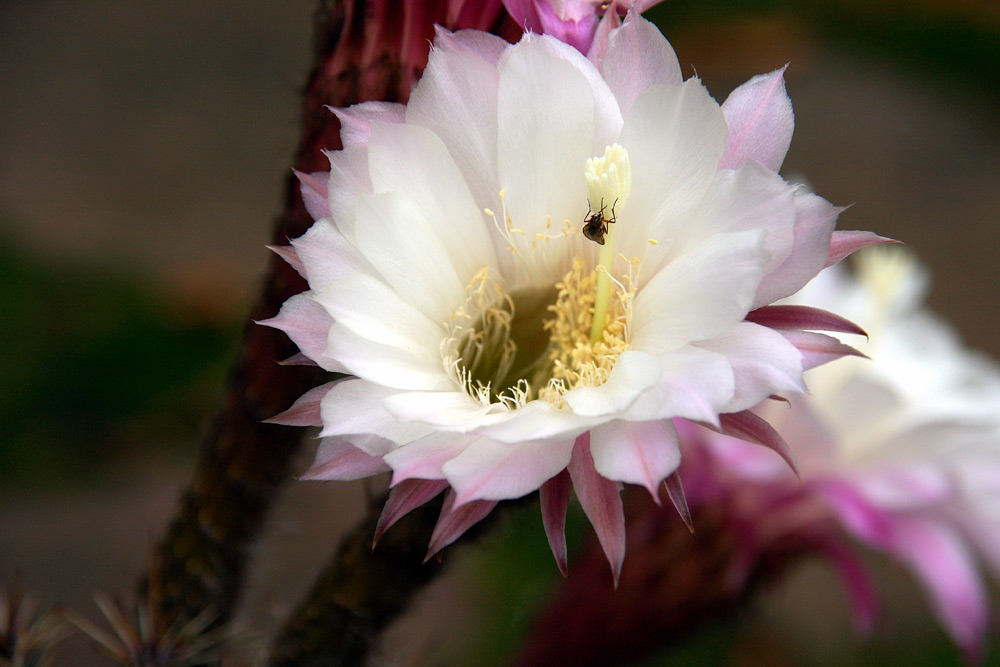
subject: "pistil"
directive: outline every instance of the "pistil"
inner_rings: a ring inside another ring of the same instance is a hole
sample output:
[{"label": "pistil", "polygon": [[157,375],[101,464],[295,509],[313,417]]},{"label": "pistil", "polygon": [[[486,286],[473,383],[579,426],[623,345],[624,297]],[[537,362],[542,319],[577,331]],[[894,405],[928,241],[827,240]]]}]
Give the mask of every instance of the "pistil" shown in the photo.
[{"label": "pistil", "polygon": [[603,242],[598,258],[596,296],[593,321],[590,334],[591,344],[596,344],[602,337],[606,323],[609,304],[612,293],[612,281],[610,272],[615,256],[614,250],[617,222],[617,210],[621,210],[630,194],[631,178],[630,163],[627,151],[617,143],[606,147],[604,155],[587,159],[585,171],[590,209],[585,227],[599,226],[595,235],[585,234],[599,243]]}]

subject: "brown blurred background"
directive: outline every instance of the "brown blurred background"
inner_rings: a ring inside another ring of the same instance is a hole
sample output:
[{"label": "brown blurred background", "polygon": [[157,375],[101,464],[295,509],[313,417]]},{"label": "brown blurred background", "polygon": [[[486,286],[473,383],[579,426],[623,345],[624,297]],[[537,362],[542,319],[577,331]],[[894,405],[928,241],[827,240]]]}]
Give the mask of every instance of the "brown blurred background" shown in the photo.
[{"label": "brown blurred background", "polygon": [[[0,329],[4,347],[0,370],[0,581],[19,581],[47,604],[62,601],[93,616],[92,590],[127,591],[168,520],[194,457],[193,446],[209,412],[265,264],[265,245],[297,136],[298,91],[308,66],[313,0],[141,3],[116,1],[0,0]],[[836,204],[854,204],[841,218],[840,227],[872,230],[904,240],[933,272],[932,307],[955,323],[970,344],[1000,358],[995,277],[1000,255],[1000,13],[995,2],[866,3],[843,0],[680,3],[674,0],[650,13],[673,43],[687,76],[697,72],[719,100],[748,77],[791,63],[786,75],[796,114],[796,132],[784,170]],[[784,585],[766,594],[751,613],[700,641],[727,648],[717,656],[693,643],[693,665],[710,655],[729,664],[861,664],[878,654],[849,640],[849,620],[833,581],[809,565]],[[241,621],[249,637],[263,637],[303,588],[360,508],[363,485],[293,484],[260,555]],[[477,548],[464,571],[430,592],[421,605],[455,605],[455,589],[481,584],[474,596],[493,601],[512,619],[491,641],[502,643],[527,616],[531,595],[511,602],[489,583],[490,548]],[[877,650],[898,656],[920,636],[930,643],[906,659],[952,665],[958,658],[916,603],[893,605],[895,622]],[[396,664],[435,664],[430,656],[448,655],[449,631],[416,613],[409,623],[423,623],[419,638],[402,627],[389,639]],[[78,640],[65,649],[65,664],[105,664]],[[543,551],[536,565],[546,582],[556,570]],[[906,576],[886,574],[912,595]],[[802,578],[818,578],[809,589],[797,585]]]}]

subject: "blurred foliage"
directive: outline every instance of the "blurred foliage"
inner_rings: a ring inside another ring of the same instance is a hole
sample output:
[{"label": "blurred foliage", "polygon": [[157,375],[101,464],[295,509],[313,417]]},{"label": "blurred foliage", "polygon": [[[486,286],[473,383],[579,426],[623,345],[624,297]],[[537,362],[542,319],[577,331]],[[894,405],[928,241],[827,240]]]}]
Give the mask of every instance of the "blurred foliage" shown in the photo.
[{"label": "blurred foliage", "polygon": [[174,439],[188,438],[200,428],[235,345],[237,329],[234,322],[217,321],[179,306],[135,276],[92,267],[50,267],[33,260],[8,239],[0,239],[0,325],[5,346],[0,361],[0,421],[4,426],[3,445],[0,449],[0,483],[35,483],[82,477],[108,464],[108,457],[134,455],[152,444],[161,446]]}]

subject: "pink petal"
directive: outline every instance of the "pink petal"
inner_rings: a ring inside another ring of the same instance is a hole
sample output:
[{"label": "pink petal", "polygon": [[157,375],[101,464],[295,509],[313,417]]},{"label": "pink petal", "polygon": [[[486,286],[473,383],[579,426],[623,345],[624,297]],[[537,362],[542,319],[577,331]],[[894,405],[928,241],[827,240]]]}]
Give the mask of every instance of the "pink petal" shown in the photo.
[{"label": "pink petal", "polygon": [[564,470],[540,486],[539,493],[540,505],[544,527],[550,548],[555,558],[560,571],[563,576],[567,576],[567,550],[565,534],[565,522],[572,483],[568,472]]},{"label": "pink petal", "polygon": [[867,358],[863,353],[843,343],[837,339],[826,335],[812,332],[796,331],[783,331],[782,335],[802,353],[802,370],[808,370],[844,356],[855,356]]},{"label": "pink petal", "polygon": [[257,324],[282,330],[298,346],[300,350],[326,370],[333,372],[346,372],[346,368],[339,362],[325,355],[328,344],[329,333],[333,320],[323,307],[315,301],[308,292],[291,297],[283,304],[277,316],[256,322]]},{"label": "pink petal", "polygon": [[294,402],[290,408],[262,422],[267,423],[279,424],[293,426],[322,426],[322,421],[320,411],[321,400],[336,383],[332,382],[311,389]]},{"label": "pink petal", "polygon": [[780,168],[790,143],[794,126],[794,117],[791,102],[785,90],[783,74],[788,65],[768,74],[756,76],[733,91],[721,106],[729,128],[729,136],[725,152],[719,166],[720,170],[739,168],[746,160],[756,160],[777,173]]},{"label": "pink petal", "polygon": [[373,548],[383,534],[402,517],[435,497],[448,486],[445,480],[428,480],[412,479],[403,481],[392,489],[377,523],[373,540]]},{"label": "pink petal", "polygon": [[748,410],[735,413],[728,413],[720,415],[720,428],[716,429],[709,424],[709,428],[729,436],[766,447],[776,452],[793,470],[798,475],[798,468],[794,456],[787,444],[772,426],[763,419]]},{"label": "pink petal", "polygon": [[427,555],[424,562],[428,560],[442,549],[456,540],[473,525],[488,515],[497,504],[496,501],[477,500],[455,507],[456,498],[454,490],[450,490],[447,495],[438,521],[432,533]]},{"label": "pink petal", "polygon": [[659,504],[659,484],[676,469],[681,461],[676,432],[670,420],[663,419],[654,421],[634,422],[615,420],[594,428],[590,431],[590,449],[596,470],[603,478],[645,486],[655,501]]},{"label": "pink petal", "polygon": [[611,568],[616,588],[625,555],[625,523],[622,502],[620,496],[620,484],[603,477],[597,472],[590,450],[590,437],[588,432],[577,438],[568,468],[576,494],[584,511],[594,528]]},{"label": "pink petal", "polygon": [[316,172],[308,174],[295,170],[294,173],[300,182],[300,190],[306,210],[314,220],[319,220],[330,216],[328,192],[329,172]]},{"label": "pink petal", "polygon": [[664,480],[664,486],[669,498],[683,521],[691,533],[695,533],[691,514],[684,491],[679,472],[675,472]]},{"label": "pink petal", "polygon": [[835,539],[823,537],[814,539],[822,554],[828,558],[840,576],[853,612],[853,618],[856,630],[860,633],[866,635],[872,631],[877,616],[879,604],[874,584],[863,561],[849,548]]},{"label": "pink petal", "polygon": [[867,337],[867,333],[856,324],[836,314],[820,309],[807,306],[795,305],[777,305],[762,307],[747,313],[746,320],[764,326],[780,330],[817,330],[862,335]]},{"label": "pink petal", "polygon": [[469,446],[461,454],[445,463],[442,469],[457,495],[456,503],[460,505],[473,500],[500,500],[520,497],[537,489],[546,481],[567,467],[573,448],[573,441],[537,441],[512,444],[483,439]]},{"label": "pink petal", "polygon": [[813,487],[822,495],[840,522],[852,535],[881,549],[885,549],[890,543],[892,531],[892,520],[888,513],[875,506],[847,481],[835,479],[823,479],[812,483]]},{"label": "pink petal", "polygon": [[301,261],[292,245],[280,246],[267,245],[266,247],[277,255],[294,269],[301,277],[306,277],[305,271]]},{"label": "pink petal", "polygon": [[[324,480],[349,481],[364,478],[387,471],[388,467],[379,456],[370,455],[344,438],[322,438],[313,464],[306,472],[299,476],[299,480]],[[374,444],[371,440],[376,436],[367,436],[366,441],[366,449],[372,449]],[[382,440],[381,448],[388,449],[392,447],[391,443]]]},{"label": "pink petal", "polygon": [[988,607],[986,588],[977,570],[975,558],[961,538],[943,523],[912,518],[899,518],[894,523],[892,552],[907,561],[921,580],[930,595],[939,619],[958,644],[973,658],[980,654],[987,625]]},{"label": "pink petal", "polygon": [[828,255],[825,266],[830,266],[840,261],[861,248],[872,245],[890,243],[900,243],[895,240],[880,236],[870,231],[860,231],[848,230],[846,231],[834,231],[830,241]]}]

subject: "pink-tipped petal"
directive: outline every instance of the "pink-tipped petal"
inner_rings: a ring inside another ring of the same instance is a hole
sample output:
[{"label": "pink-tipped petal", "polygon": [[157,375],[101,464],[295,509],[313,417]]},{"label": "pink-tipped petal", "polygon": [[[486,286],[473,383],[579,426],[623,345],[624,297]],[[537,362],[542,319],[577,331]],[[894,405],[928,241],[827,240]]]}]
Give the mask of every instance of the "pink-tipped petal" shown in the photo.
[{"label": "pink-tipped petal", "polygon": [[775,305],[762,307],[747,313],[746,320],[769,328],[781,330],[816,330],[861,335],[867,337],[867,333],[856,324],[836,314],[817,308],[798,305]]},{"label": "pink-tipped petal", "polygon": [[729,130],[726,150],[719,165],[720,169],[731,169],[740,167],[746,160],[754,160],[763,164],[775,172],[779,171],[790,144],[794,126],[794,116],[791,103],[785,89],[784,72],[788,65],[770,73],[756,76],[734,90],[722,105]]},{"label": "pink-tipped petal", "polygon": [[434,498],[449,485],[443,480],[432,480],[410,479],[402,482],[392,489],[377,523],[373,540],[373,548],[384,533],[401,518],[413,510]]},{"label": "pink-tipped petal", "polygon": [[354,147],[367,145],[371,132],[371,122],[376,121],[386,123],[403,123],[405,119],[405,105],[380,101],[368,101],[345,108],[329,108],[340,120],[341,126],[340,135],[342,144],[345,149]]},{"label": "pink-tipped petal", "polygon": [[872,504],[861,492],[848,482],[834,479],[823,479],[812,483],[813,487],[821,494],[840,522],[852,535],[881,549],[887,549],[891,544],[893,525],[891,515]]},{"label": "pink-tipped petal", "polygon": [[344,373],[348,370],[339,362],[325,355],[328,344],[329,333],[333,320],[323,307],[313,299],[311,294],[303,293],[292,297],[285,302],[276,317],[256,322],[257,324],[282,330],[298,347],[301,351],[327,371]]},{"label": "pink-tipped petal", "polygon": [[280,246],[268,245],[266,247],[277,255],[294,269],[302,277],[306,277],[305,269],[293,246]]},{"label": "pink-tipped petal", "polygon": [[670,420],[662,419],[654,421],[634,422],[615,420],[593,428],[590,433],[590,450],[596,470],[603,478],[645,486],[655,501],[659,504],[659,485],[667,476],[676,471],[681,459],[676,432]]},{"label": "pink-tipped petal", "polygon": [[619,483],[603,477],[596,470],[590,448],[590,437],[588,432],[577,438],[568,468],[576,494],[584,511],[594,528],[600,543],[611,567],[615,588],[617,586],[625,554],[625,523]]},{"label": "pink-tipped petal", "polygon": [[565,523],[572,483],[568,472],[564,470],[540,486],[539,493],[540,505],[543,523],[549,545],[561,573],[564,577],[568,575],[567,564],[567,550],[565,534]]},{"label": "pink-tipped petal", "polygon": [[828,254],[825,266],[832,266],[861,248],[873,245],[892,243],[899,243],[899,241],[881,236],[869,231],[862,231],[847,230],[833,232],[830,242]]},{"label": "pink-tipped petal", "polygon": [[757,415],[749,411],[735,412],[720,415],[720,428],[708,427],[729,436],[763,446],[776,452],[791,468],[799,476],[798,467],[793,454],[785,441],[769,423]]},{"label": "pink-tipped petal", "polygon": [[686,526],[693,535],[694,527],[691,514],[682,483],[679,472],[675,472],[664,480],[664,487],[669,498]]},{"label": "pink-tipped petal", "polygon": [[331,382],[311,389],[294,402],[290,408],[268,419],[262,420],[266,423],[278,424],[292,426],[322,426],[320,407],[322,398],[334,386],[335,382]]},{"label": "pink-tipped petal", "polygon": [[487,516],[498,502],[481,500],[469,502],[455,508],[456,496],[454,490],[449,490],[442,508],[441,514],[432,534],[425,562],[435,555],[442,549],[456,540],[472,526]]},{"label": "pink-tipped petal", "polygon": [[[654,24],[640,18],[637,12],[629,13],[621,28],[613,32],[608,39],[607,49],[600,66],[601,71],[618,101],[623,115],[627,113],[632,104],[641,93],[652,85],[660,84],[679,85],[683,81],[679,64],[673,49]],[[609,11],[604,18],[616,13]]]},{"label": "pink-tipped petal", "polygon": [[314,220],[328,218],[330,214],[328,192],[329,172],[316,172],[308,174],[294,169],[295,175],[300,183],[300,190],[306,210]]},{"label": "pink-tipped petal", "polygon": [[[313,465],[298,478],[302,480],[350,481],[369,477],[389,470],[388,466],[383,462],[380,456],[374,456],[361,449],[347,439],[337,437],[321,439]],[[387,451],[393,447],[392,443],[373,436],[356,436],[350,440],[365,444],[365,450],[382,450]]]},{"label": "pink-tipped petal", "polygon": [[782,331],[782,335],[802,353],[802,370],[808,370],[845,356],[855,356],[867,358],[864,354],[852,347],[845,344],[833,337],[818,333],[801,331]]}]

